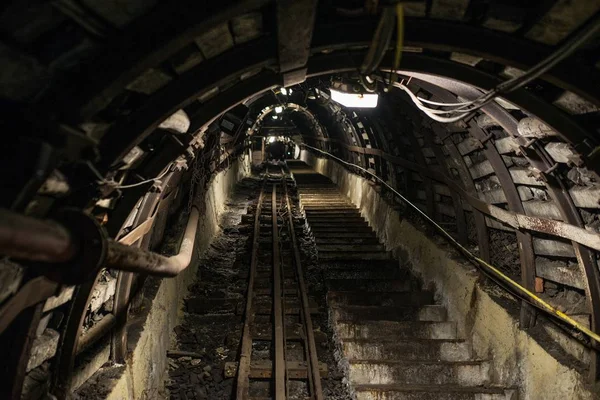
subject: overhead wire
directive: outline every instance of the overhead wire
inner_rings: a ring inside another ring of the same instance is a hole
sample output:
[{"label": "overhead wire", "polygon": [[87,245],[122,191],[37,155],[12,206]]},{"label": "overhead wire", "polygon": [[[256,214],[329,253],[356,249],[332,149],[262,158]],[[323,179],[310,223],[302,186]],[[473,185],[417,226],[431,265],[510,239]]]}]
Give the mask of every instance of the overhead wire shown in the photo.
[{"label": "overhead wire", "polygon": [[[394,85],[406,92],[418,108],[431,118],[439,122],[446,123],[454,122],[470,116],[477,110],[493,101],[497,97],[503,94],[509,93],[522,87],[545,73],[574,52],[590,39],[600,32],[600,13],[586,23],[582,29],[553,52],[524,73],[499,84],[494,88],[484,93],[477,98],[469,101],[456,103],[445,103],[435,102],[416,96],[407,86],[402,83]],[[423,103],[441,107],[455,107],[450,109],[435,109],[427,106]],[[397,71],[398,67],[394,61],[392,72]],[[390,84],[393,84],[391,77]],[[445,117],[440,115],[450,115]]]},{"label": "overhead wire", "polygon": [[143,185],[151,182],[155,182],[159,181],[170,172],[170,168],[172,164],[169,164],[161,174],[154,178],[147,179],[133,184],[123,185],[115,185],[116,181],[105,179],[90,161],[86,161],[86,164],[92,172],[98,179],[98,183],[101,184],[112,185],[116,189],[126,189],[135,187]]},{"label": "overhead wire", "polygon": [[397,74],[393,73],[398,69],[402,55],[404,38],[404,12],[402,4],[398,3],[396,6],[396,17],[397,21],[396,25],[397,29],[396,42],[396,47],[394,56],[393,69],[390,73],[390,76],[388,89],[391,89],[392,85],[397,81]]},{"label": "overhead wire", "polygon": [[600,343],[600,335],[585,326],[548,303],[537,295],[514,280],[489,263],[474,254],[461,244],[448,232],[418,207],[395,189],[384,180],[375,174],[360,166],[346,161],[318,148],[302,143],[301,146],[308,148],[323,154],[343,164],[361,171],[374,178],[382,184],[402,200],[404,203],[415,211],[431,224],[447,239],[476,265],[489,276],[492,275],[495,281],[500,280],[503,286],[506,285],[520,293],[517,296],[558,319],[564,323],[574,328],[594,341]]}]

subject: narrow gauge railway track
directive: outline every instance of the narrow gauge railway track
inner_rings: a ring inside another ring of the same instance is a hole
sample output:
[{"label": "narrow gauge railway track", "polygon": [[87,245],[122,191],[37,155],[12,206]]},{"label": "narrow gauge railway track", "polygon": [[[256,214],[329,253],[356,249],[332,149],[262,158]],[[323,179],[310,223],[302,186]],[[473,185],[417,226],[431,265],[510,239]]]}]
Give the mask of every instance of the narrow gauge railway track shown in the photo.
[{"label": "narrow gauge railway track", "polygon": [[300,252],[294,230],[288,187],[293,182],[280,167],[269,166],[258,199],[255,213],[250,270],[239,362],[225,365],[225,375],[237,376],[236,399],[323,399],[320,377],[326,374],[326,366],[318,361],[311,316],[313,309],[309,303],[301,265]]}]

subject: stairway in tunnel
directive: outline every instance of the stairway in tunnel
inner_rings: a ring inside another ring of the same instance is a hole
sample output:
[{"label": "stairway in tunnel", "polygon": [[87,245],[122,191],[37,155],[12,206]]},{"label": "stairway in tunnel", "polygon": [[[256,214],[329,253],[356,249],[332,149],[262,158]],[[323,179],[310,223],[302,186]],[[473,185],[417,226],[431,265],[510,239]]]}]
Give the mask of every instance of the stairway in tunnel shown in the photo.
[{"label": "stairway in tunnel", "polygon": [[317,173],[305,163],[298,161],[287,161],[296,181],[300,200],[318,249],[319,267],[325,271],[329,314],[335,337],[340,347],[349,383],[359,400],[452,399],[495,400],[516,398],[516,390],[493,385],[489,361],[474,356],[470,340],[458,337],[456,323],[448,320],[446,307],[435,303],[433,291],[422,289],[422,283],[406,268],[402,267],[384,247],[360,212],[329,178]]}]

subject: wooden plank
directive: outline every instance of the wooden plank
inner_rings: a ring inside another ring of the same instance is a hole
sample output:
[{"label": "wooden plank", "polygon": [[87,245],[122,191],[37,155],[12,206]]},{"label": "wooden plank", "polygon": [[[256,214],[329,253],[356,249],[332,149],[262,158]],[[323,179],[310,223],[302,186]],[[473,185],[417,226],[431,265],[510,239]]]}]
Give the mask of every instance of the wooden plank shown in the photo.
[{"label": "wooden plank", "polygon": [[[270,379],[273,375],[273,366],[271,361],[267,360],[263,361],[253,361],[250,366],[250,373],[249,377],[253,379]],[[308,370],[306,362],[300,361],[286,361],[286,367],[289,379],[308,379]],[[224,372],[225,378],[231,378],[235,376],[238,366],[238,362],[225,362]],[[328,374],[328,369],[326,363],[319,362],[319,373],[322,378],[327,378]]]},{"label": "wooden plank", "polygon": [[555,256],[560,257],[566,257],[575,258],[575,254],[573,248],[573,246],[569,243],[560,242],[555,240],[544,239],[538,238],[533,238],[533,244],[534,250],[536,255]]},{"label": "wooden plank", "polygon": [[536,274],[541,277],[548,280],[583,290],[585,287],[579,268],[575,267],[572,268],[565,262],[538,257],[536,259]]}]

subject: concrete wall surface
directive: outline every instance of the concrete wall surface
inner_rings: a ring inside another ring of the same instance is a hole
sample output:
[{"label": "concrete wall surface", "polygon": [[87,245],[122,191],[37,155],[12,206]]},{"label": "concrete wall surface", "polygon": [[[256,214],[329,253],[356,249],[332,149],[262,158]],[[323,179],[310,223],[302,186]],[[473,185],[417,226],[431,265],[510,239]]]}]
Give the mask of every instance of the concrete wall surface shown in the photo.
[{"label": "concrete wall surface", "polygon": [[[218,218],[224,210],[226,200],[238,182],[250,173],[248,156],[233,162],[230,168],[217,174],[212,180],[205,193],[206,207],[200,218],[192,264],[177,277],[160,279],[152,278],[145,282],[145,297],[142,315],[136,317],[128,331],[128,341],[129,357],[125,366],[109,366],[95,373],[101,375],[97,381],[105,382],[103,395],[91,397],[117,400],[128,399],[155,399],[162,398],[167,368],[167,350],[171,348],[173,328],[179,324],[182,313],[182,305],[190,284],[195,280],[198,267],[198,258],[207,248],[219,229]],[[98,382],[90,388],[98,388]]]},{"label": "concrete wall surface", "polygon": [[[317,157],[303,150],[301,158],[318,172],[329,177],[350,200],[356,205],[387,248],[393,252],[403,265],[408,265],[423,281],[425,286],[435,287],[437,301],[447,307],[449,319],[457,322],[460,338],[471,340],[476,356],[491,361],[491,377],[494,384],[519,388],[519,399],[589,399],[598,398],[592,392],[593,388],[586,383],[587,379],[582,372],[582,363],[573,357],[564,357],[554,351],[551,353],[529,334],[519,328],[517,315],[519,302],[497,286],[484,283],[478,270],[440,237],[429,235],[401,216],[398,207],[393,207],[379,195],[377,187],[370,181],[350,172],[333,160]],[[566,342],[576,348],[579,344],[563,334]]]}]

